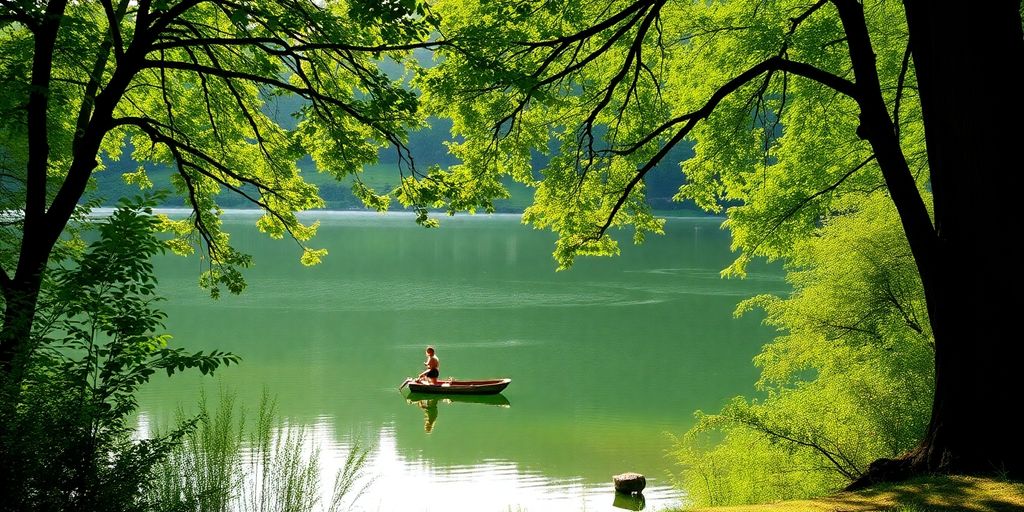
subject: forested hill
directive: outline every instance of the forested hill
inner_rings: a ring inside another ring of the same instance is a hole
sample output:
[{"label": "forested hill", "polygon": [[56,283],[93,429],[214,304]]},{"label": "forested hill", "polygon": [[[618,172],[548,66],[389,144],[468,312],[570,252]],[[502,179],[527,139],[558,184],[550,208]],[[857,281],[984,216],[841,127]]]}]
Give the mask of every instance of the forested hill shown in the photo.
[{"label": "forested hill", "polygon": [[[660,165],[649,173],[646,180],[649,202],[655,210],[684,210],[695,213],[700,212],[693,203],[677,203],[670,200],[684,180],[677,163],[690,156],[690,149],[676,150]],[[431,118],[428,127],[410,134],[408,145],[418,168],[425,169],[433,165],[448,166],[458,162],[448,153],[445,143],[450,140],[451,123],[446,119]],[[106,169],[94,174],[97,187],[95,194],[102,199],[105,206],[115,205],[119,198],[138,194],[139,190],[136,185],[127,184],[121,176],[125,173],[135,172],[140,164],[132,160],[130,146],[118,162],[105,162]],[[312,160],[307,156],[299,164],[306,180],[317,185],[330,210],[361,210],[365,208],[351,191],[352,179],[337,181],[330,175],[318,173]],[[361,176],[362,181],[381,193],[389,191],[399,184],[400,180],[397,164],[397,153],[391,148],[380,150],[378,163],[366,166]],[[533,190],[506,178],[505,184],[512,198],[494,203],[499,212],[520,212],[532,202]],[[298,97],[282,97],[267,113],[283,126],[289,128],[295,126],[290,114],[298,110]],[[174,170],[169,166],[146,164],[147,173],[156,188],[171,188],[170,177]],[[219,198],[219,204],[225,208],[254,208],[252,204],[236,194],[224,193]],[[171,194],[166,201],[166,206],[175,207],[184,206],[182,196]],[[546,158],[538,154],[535,163],[538,170],[545,164]],[[402,208],[397,202],[392,202],[392,208]]]}]

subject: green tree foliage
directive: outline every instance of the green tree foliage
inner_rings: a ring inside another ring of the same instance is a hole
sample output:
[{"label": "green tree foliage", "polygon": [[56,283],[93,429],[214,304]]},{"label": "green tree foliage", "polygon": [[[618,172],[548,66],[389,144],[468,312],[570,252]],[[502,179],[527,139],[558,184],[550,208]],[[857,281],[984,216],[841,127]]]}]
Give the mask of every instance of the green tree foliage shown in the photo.
[{"label": "green tree foliage", "polygon": [[190,353],[168,346],[170,336],[160,333],[164,316],[155,306],[161,299],[156,293],[151,258],[165,248],[155,234],[160,222],[151,213],[148,199],[125,202],[109,217],[97,223],[97,239],[49,271],[34,335],[37,348],[28,367],[27,377],[17,395],[7,387],[2,399],[18,407],[4,410],[1,453],[4,463],[2,483],[8,497],[1,506],[8,510],[143,510],[147,506],[140,493],[148,484],[150,468],[161,461],[188,426],[167,435],[140,441],[133,440],[129,417],[136,409],[135,392],[157,372],[173,373],[192,368],[211,374],[217,367],[239,361],[235,355],[216,351]]},{"label": "green tree foliage", "polygon": [[[682,482],[689,493],[707,503],[746,502],[821,493],[863,475],[873,459],[899,456],[922,439],[930,405],[932,351],[926,309],[917,270],[872,145],[862,137],[844,25],[835,7],[826,2],[557,2],[535,5],[453,0],[437,4],[447,35],[459,42],[439,67],[421,74],[428,104],[454,119],[454,129],[466,139],[452,150],[464,163],[448,170],[445,179],[471,186],[485,168],[491,176],[511,175],[538,188],[535,201],[524,219],[560,234],[554,257],[566,267],[577,254],[616,254],[609,228],[632,225],[637,242],[648,232],[660,232],[660,221],[651,214],[644,188],[650,172],[680,144],[693,143],[694,153],[681,155],[686,178],[675,199],[692,201],[709,212],[725,212],[739,258],[723,273],[742,276],[750,258],[786,259],[795,291],[791,298],[757,297],[740,307],[766,309],[769,323],[789,333],[767,346],[757,362],[764,372],[759,387],[766,397],[749,401],[738,397],[716,415],[704,415],[679,450],[687,465]],[[863,12],[877,55],[878,78],[921,194],[928,178],[920,109],[916,96],[903,86],[915,79],[908,57],[902,5],[879,2]],[[559,149],[537,180],[530,171],[529,153],[553,144]],[[439,180],[422,185],[436,190]]]},{"label": "green tree foliage", "polygon": [[[834,199],[883,184],[869,144],[857,136],[856,101],[841,93],[848,89],[849,59],[840,43],[844,31],[834,10],[797,1],[772,3],[760,9],[750,3],[622,2],[605,3],[559,2],[510,5],[500,2],[446,1],[435,6],[444,21],[441,30],[458,43],[442,50],[445,62],[421,77],[428,105],[454,119],[454,130],[466,139],[451,149],[464,162],[420,186],[450,195],[455,206],[473,198],[485,206],[498,176],[507,175],[537,187],[536,201],[524,217],[539,228],[551,228],[560,234],[556,258],[564,266],[577,254],[614,254],[618,249],[607,228],[632,224],[638,240],[661,229],[646,203],[644,177],[683,139],[694,142],[696,155],[684,161],[687,182],[676,198],[693,200],[709,211],[720,212],[723,201],[738,205],[726,211],[740,257],[736,271],[752,256],[784,257],[793,240],[810,234],[822,214],[845,207]],[[900,5],[883,3],[868,13],[890,106],[899,94],[904,143],[921,158],[922,135],[916,103],[898,87],[910,72],[902,69],[907,28],[899,23]],[[552,145],[559,150],[536,180],[531,167],[530,150],[545,151]]]},{"label": "green tree foliage", "polygon": [[[644,191],[649,173],[676,150],[692,142],[695,154],[682,162],[687,180],[675,196],[713,212],[724,211],[738,257],[724,274],[742,276],[751,258],[793,259],[804,242],[816,236],[823,221],[855,210],[880,193],[892,200],[922,286],[929,325],[935,348],[934,413],[920,444],[896,461],[879,461],[857,485],[922,471],[1007,472],[1024,475],[1024,450],[1005,404],[1020,392],[1012,348],[1000,331],[1011,330],[1012,309],[996,297],[1017,292],[1020,278],[994,279],[975,269],[999,267],[999,243],[1016,215],[1001,203],[994,222],[978,226],[967,206],[990,192],[997,170],[1013,166],[1017,158],[1012,132],[1002,129],[1003,110],[1024,115],[1013,72],[1024,63],[1024,44],[1019,0],[989,3],[962,10],[928,1],[803,0],[700,2],[658,0],[517,2],[442,0],[432,6],[441,17],[441,64],[417,77],[432,113],[449,117],[462,140],[450,149],[463,162],[418,180],[407,179],[403,201],[421,200],[453,210],[491,207],[505,192],[500,178],[508,176],[537,188],[523,220],[559,234],[554,256],[563,269],[580,254],[616,254],[615,227],[632,227],[634,242],[661,231],[662,221],[653,215]],[[531,166],[534,151],[552,155],[538,177]],[[964,261],[984,263],[965,272]]]},{"label": "green tree foliage", "polygon": [[218,197],[223,193],[236,195],[265,212],[257,227],[273,238],[291,237],[305,248],[301,262],[315,265],[327,252],[304,245],[316,233],[316,224],[302,224],[294,213],[325,204],[296,162],[311,156],[316,171],[335,178],[351,178],[355,195],[376,209],[386,209],[391,201],[358,178],[363,164],[376,161],[379,149],[390,145],[398,154],[399,172],[416,172],[405,143],[407,130],[423,123],[416,96],[400,77],[390,77],[377,67],[383,61],[405,62],[411,49],[419,47],[437,21],[422,2],[267,0],[74,1],[52,0],[41,2],[3,2],[0,6],[0,85],[4,90],[0,128],[0,208],[6,213],[0,227],[4,317],[0,340],[0,370],[20,382],[18,358],[31,358],[31,348],[23,344],[32,328],[40,286],[49,256],[102,162],[117,162],[126,148],[141,166],[123,179],[144,189],[152,184],[147,168],[173,168],[172,186],[193,214],[183,221],[164,219],[161,228],[175,235],[167,244],[176,253],[203,252],[207,269],[200,282],[216,296],[222,288],[237,293],[244,285],[240,269],[252,263],[249,257],[231,248],[227,234],[220,229]]},{"label": "green tree foliage", "polygon": [[811,496],[829,492],[862,476],[872,461],[881,457],[896,457],[914,447],[927,428],[933,388],[933,345],[920,280],[891,202],[880,192],[852,212],[830,218],[812,237],[797,243],[787,269],[793,292],[788,298],[762,295],[741,303],[738,314],[756,307],[767,312],[766,322],[784,332],[754,359],[763,372],[757,386],[765,395],[757,399],[736,398],[716,415],[698,414],[699,422],[680,442],[678,453],[682,463],[681,480],[690,497],[700,504],[715,505],[750,503]]}]

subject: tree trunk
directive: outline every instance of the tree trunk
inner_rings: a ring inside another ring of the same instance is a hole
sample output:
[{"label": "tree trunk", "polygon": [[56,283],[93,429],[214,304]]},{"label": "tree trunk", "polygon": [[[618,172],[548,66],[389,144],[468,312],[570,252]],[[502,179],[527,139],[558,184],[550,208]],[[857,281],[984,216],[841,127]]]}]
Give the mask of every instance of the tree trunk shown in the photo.
[{"label": "tree trunk", "polygon": [[[97,77],[105,67],[111,50],[110,34],[101,44],[93,66],[93,77],[88,84],[78,117],[76,135],[72,144],[72,162],[48,209],[46,203],[49,149],[47,125],[48,115],[48,93],[54,45],[66,0],[49,3],[51,23],[37,30],[32,83],[38,91],[31,95],[28,107],[30,155],[27,172],[29,179],[26,195],[25,215],[18,263],[14,278],[4,285],[5,308],[3,315],[4,323],[0,333],[0,382],[5,380],[15,387],[20,384],[23,367],[34,348],[30,346],[32,328],[35,317],[42,276],[54,247],[71,217],[88,184],[88,180],[97,165],[100,144],[111,127],[114,110],[135,73],[139,70],[145,53],[137,48],[125,56],[101,94],[95,96],[99,86]],[[117,17],[122,16],[129,1],[123,0],[117,7]]]},{"label": "tree trunk", "polygon": [[919,446],[900,460],[877,460],[863,478],[850,485],[851,489],[922,473],[993,474],[1024,478],[1024,446],[1016,419],[1023,387],[1016,375],[1020,364],[1014,295],[1022,289],[1021,275],[1014,265],[1021,258],[1005,247],[1004,240],[1020,232],[1010,198],[995,193],[1000,188],[1019,194],[1020,150],[1020,123],[1024,121],[1024,86],[1012,76],[1024,69],[1024,47],[1019,0],[956,7],[923,0],[905,1],[911,45],[926,134],[936,238],[933,251],[915,255],[920,271],[935,341],[935,392],[929,428]]},{"label": "tree trunk", "polygon": [[1015,418],[1022,385],[1014,376],[1018,363],[1015,342],[1014,294],[1021,289],[1020,273],[1010,266],[1021,258],[1009,253],[1001,242],[1019,232],[1009,200],[992,194],[996,186],[1018,192],[1020,124],[1024,118],[1023,87],[1012,77],[1024,68],[1024,36],[1021,29],[1020,0],[955,7],[926,0],[905,0],[910,45],[924,117],[934,206],[934,227],[922,216],[921,207],[884,102],[860,4],[853,1],[835,0],[847,34],[861,109],[861,134],[874,148],[921,275],[935,342],[935,395],[929,429],[919,446],[900,460],[878,460],[849,488],[858,488],[878,481],[900,479],[918,473],[936,472],[1024,476],[1024,454]]},{"label": "tree trunk", "polygon": [[29,340],[40,288],[39,275],[34,279],[18,281],[13,281],[5,291],[4,295],[5,305],[3,317],[3,327],[0,331],[0,377],[10,378],[11,382],[20,382],[21,378],[16,369],[23,367],[21,359],[30,353]]},{"label": "tree trunk", "polygon": [[1024,477],[1024,457],[1018,423],[1014,420],[1024,388],[1016,374],[1020,365],[1014,295],[1022,289],[1020,272],[1012,266],[1021,259],[1005,248],[1004,240],[1020,233],[1011,199],[995,192],[1001,188],[1019,194],[1021,127],[1024,117],[1024,86],[1013,76],[1024,70],[1024,47],[1019,0],[955,6],[923,0],[907,0],[906,5],[911,45],[925,125],[938,242],[935,275],[925,283],[936,346],[936,388],[931,421],[926,437],[912,455],[913,464],[921,470],[970,473],[1005,473]]},{"label": "tree trunk", "polygon": [[47,177],[50,153],[48,123],[48,114],[53,57],[57,36],[68,0],[54,0],[45,4],[45,12],[32,30],[34,37],[30,90],[26,107],[28,145],[23,233],[18,262],[13,279],[4,281],[3,292],[5,302],[2,328],[0,332],[0,380],[16,386],[20,383],[19,359],[31,352],[28,347],[41,283],[41,275],[53,244],[44,248],[38,241],[49,225],[46,218]]}]

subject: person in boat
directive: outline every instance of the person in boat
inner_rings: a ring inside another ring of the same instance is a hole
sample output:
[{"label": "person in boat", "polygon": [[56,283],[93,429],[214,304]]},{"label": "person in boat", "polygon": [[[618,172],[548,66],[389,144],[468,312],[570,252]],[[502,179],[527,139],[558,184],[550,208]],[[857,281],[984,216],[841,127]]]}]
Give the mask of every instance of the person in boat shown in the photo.
[{"label": "person in boat", "polygon": [[434,347],[428,346],[426,349],[427,360],[424,364],[427,368],[417,377],[418,381],[433,385],[437,385],[437,380],[439,376],[439,360],[436,356]]}]

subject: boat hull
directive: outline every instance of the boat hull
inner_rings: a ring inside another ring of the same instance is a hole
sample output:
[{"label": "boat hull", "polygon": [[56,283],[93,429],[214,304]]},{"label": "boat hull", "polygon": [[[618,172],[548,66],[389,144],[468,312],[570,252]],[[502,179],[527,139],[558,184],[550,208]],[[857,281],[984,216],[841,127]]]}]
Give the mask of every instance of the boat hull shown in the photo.
[{"label": "boat hull", "polygon": [[412,393],[458,395],[492,395],[497,394],[504,390],[509,384],[512,379],[504,379],[481,380],[475,381],[443,381],[435,385],[424,384],[415,382],[409,382],[408,387]]}]

